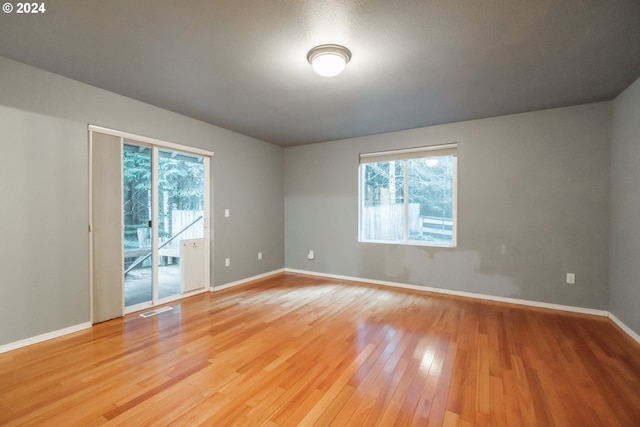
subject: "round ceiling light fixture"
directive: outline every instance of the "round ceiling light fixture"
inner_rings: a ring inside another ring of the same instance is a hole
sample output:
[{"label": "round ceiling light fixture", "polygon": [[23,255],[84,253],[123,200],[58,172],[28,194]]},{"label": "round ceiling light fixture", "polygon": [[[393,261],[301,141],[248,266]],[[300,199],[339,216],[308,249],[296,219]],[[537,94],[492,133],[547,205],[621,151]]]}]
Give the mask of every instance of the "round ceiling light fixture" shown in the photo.
[{"label": "round ceiling light fixture", "polygon": [[324,45],[316,46],[308,52],[307,59],[316,73],[324,77],[333,77],[339,75],[344,69],[351,58],[351,52],[345,47],[338,45],[326,44]]}]

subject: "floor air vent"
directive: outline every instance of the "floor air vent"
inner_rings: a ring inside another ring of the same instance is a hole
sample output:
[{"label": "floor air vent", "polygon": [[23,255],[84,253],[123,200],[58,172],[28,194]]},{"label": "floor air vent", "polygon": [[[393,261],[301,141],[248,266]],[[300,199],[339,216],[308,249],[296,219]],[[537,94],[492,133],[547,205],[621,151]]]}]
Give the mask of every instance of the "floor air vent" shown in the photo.
[{"label": "floor air vent", "polygon": [[158,309],[143,313],[140,314],[141,317],[148,317],[156,315],[160,313],[168,311],[173,310],[173,307],[169,306],[163,306],[165,307],[158,308]]}]

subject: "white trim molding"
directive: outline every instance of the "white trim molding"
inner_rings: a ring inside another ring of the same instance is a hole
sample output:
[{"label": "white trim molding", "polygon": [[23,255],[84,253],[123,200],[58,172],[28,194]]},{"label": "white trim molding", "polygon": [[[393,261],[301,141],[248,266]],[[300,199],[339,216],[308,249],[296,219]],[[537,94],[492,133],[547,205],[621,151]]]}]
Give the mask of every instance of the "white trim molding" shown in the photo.
[{"label": "white trim molding", "polygon": [[514,298],[494,296],[469,292],[444,289],[424,286],[377,280],[348,276],[329,274],[311,271],[285,268],[285,272],[299,274],[330,278],[365,283],[380,285],[398,288],[449,295],[499,302],[549,309],[560,311],[571,312],[604,317],[608,317],[611,321],[636,342],[640,343],[640,335],[630,328],[609,311],[557,304],[518,299]]},{"label": "white trim molding", "polygon": [[91,322],[86,322],[81,324],[80,324],[54,331],[53,331],[36,336],[0,346],[0,353],[4,353],[10,351],[59,337],[90,328],[92,326]]},{"label": "white trim molding", "polygon": [[487,295],[476,293],[438,288],[394,282],[360,278],[358,277],[345,276],[321,273],[303,270],[289,269],[285,269],[286,272],[309,275],[373,284],[406,289],[450,295],[459,296],[469,298],[508,303],[513,304],[571,312],[607,317],[609,316],[609,311],[556,304],[505,297]]},{"label": "white trim molding", "polygon": [[640,343],[640,335],[634,331],[625,324],[612,313],[610,311],[608,314],[609,319],[614,323],[627,334],[637,342]]},{"label": "white trim molding", "polygon": [[[238,286],[283,273],[290,273],[299,274],[386,286],[405,289],[449,295],[528,306],[548,309],[607,317],[625,333],[640,344],[640,335],[631,329],[613,314],[605,310],[601,310],[541,302],[494,296],[468,292],[443,289],[395,282],[366,279],[357,277],[329,274],[304,270],[283,268],[210,288],[211,293]],[[3,353],[87,329],[92,327],[91,321],[80,324],[0,346],[0,353]]]},{"label": "white trim molding", "polygon": [[154,138],[138,135],[131,133],[94,125],[89,124],[87,129],[91,132],[97,132],[122,138],[123,139],[136,141],[158,146],[164,148],[195,154],[203,156],[213,157],[214,153],[210,151],[194,147],[161,140]]},{"label": "white trim molding", "polygon": [[246,278],[238,281],[231,282],[221,285],[211,287],[210,290],[212,292],[216,292],[233,287],[241,285],[258,280],[262,279],[279,274],[285,272],[284,268],[280,269],[274,270],[273,271]]}]

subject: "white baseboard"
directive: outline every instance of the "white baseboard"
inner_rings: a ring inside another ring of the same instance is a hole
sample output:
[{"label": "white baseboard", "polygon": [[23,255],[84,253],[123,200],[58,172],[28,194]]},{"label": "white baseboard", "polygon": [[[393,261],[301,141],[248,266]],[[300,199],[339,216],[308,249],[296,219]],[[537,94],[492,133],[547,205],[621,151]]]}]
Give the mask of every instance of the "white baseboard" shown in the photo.
[{"label": "white baseboard", "polygon": [[619,327],[632,338],[637,342],[640,343],[640,335],[634,331],[625,324],[613,314],[609,312],[608,317]]},{"label": "white baseboard", "polygon": [[[608,317],[610,319],[636,342],[640,343],[640,335],[627,326],[613,314],[607,311],[555,304],[480,294],[463,291],[458,291],[386,281],[367,279],[349,276],[337,275],[304,270],[283,268],[211,288],[212,293],[285,272],[359,282],[420,291],[429,292],[493,301],[536,307]],[[91,328],[91,322],[87,322],[76,325],[0,346],[0,353],[3,353],[76,332]]]},{"label": "white baseboard", "polygon": [[257,280],[272,276],[281,273],[285,271],[284,267],[283,269],[279,269],[269,272],[254,276],[243,279],[238,281],[232,282],[217,286],[211,287],[211,292],[215,292],[230,288],[236,286],[251,282]]},{"label": "white baseboard", "polygon": [[91,322],[86,322],[81,324],[80,324],[36,336],[0,346],[0,353],[2,353],[10,351],[59,337],[86,329],[91,328]]},{"label": "white baseboard", "polygon": [[492,301],[503,302],[514,304],[585,314],[607,317],[610,319],[636,342],[640,343],[640,335],[630,328],[614,315],[608,311],[556,304],[496,296],[437,288],[393,282],[368,279],[363,278],[330,274],[286,268],[285,272],[309,275],[330,278],[381,285],[399,288],[444,294]]},{"label": "white baseboard", "polygon": [[476,293],[423,286],[386,281],[367,279],[356,277],[336,275],[303,270],[290,269],[286,268],[286,272],[310,275],[337,279],[367,283],[406,289],[437,293],[491,301],[502,302],[520,305],[564,311],[601,316],[608,317],[609,311],[556,304],[533,301],[506,297],[494,296]]}]

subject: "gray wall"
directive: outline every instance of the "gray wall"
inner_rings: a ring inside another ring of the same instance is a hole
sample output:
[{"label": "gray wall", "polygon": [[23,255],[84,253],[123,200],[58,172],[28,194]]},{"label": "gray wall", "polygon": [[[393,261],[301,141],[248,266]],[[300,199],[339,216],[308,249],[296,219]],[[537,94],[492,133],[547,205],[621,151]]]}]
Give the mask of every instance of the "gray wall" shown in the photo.
[{"label": "gray wall", "polygon": [[610,311],[638,334],[640,334],[640,266],[639,258],[640,252],[640,78],[613,101],[612,138],[612,172],[611,217],[610,296]]},{"label": "gray wall", "polygon": [[[608,309],[609,187],[611,103],[596,103],[587,105],[464,122],[285,149],[285,264],[287,268],[389,281],[598,309]],[[452,142],[459,142],[458,227],[458,247],[453,249],[366,243],[358,243],[358,153]],[[565,285],[566,272],[576,273],[576,285]],[[311,261],[305,258],[311,248],[317,257]]]},{"label": "gray wall", "polygon": [[[640,160],[640,80],[612,102],[472,121],[285,149],[2,58],[0,56],[0,174],[2,178],[0,228],[0,345],[89,321],[88,252],[88,176],[87,123],[215,151],[212,164],[214,233],[212,259],[213,283],[221,285],[284,267],[290,268],[609,310],[635,330],[640,332],[640,315],[633,302],[640,300],[640,269],[634,255],[638,253],[640,200],[636,189]],[[358,153],[451,142],[459,142],[458,248],[452,249],[357,243]],[[566,272],[576,273],[577,285],[564,284]],[[305,258],[310,248],[317,254],[312,262]],[[224,258],[231,258],[231,267],[224,267]],[[231,216],[224,219],[224,208],[230,209]],[[257,251],[263,252],[263,260],[257,261]]]},{"label": "gray wall", "polygon": [[[283,149],[260,141],[0,57],[0,172],[2,179],[0,228],[0,345],[31,337],[89,321],[88,234],[88,156],[87,125],[92,124],[213,151],[215,155],[212,162],[214,233],[212,259],[212,272],[215,285],[220,285],[284,267]],[[231,218],[224,218],[224,208],[231,208]],[[223,267],[227,256],[233,261],[231,267]],[[262,261],[257,260],[257,251],[265,253]]]}]

